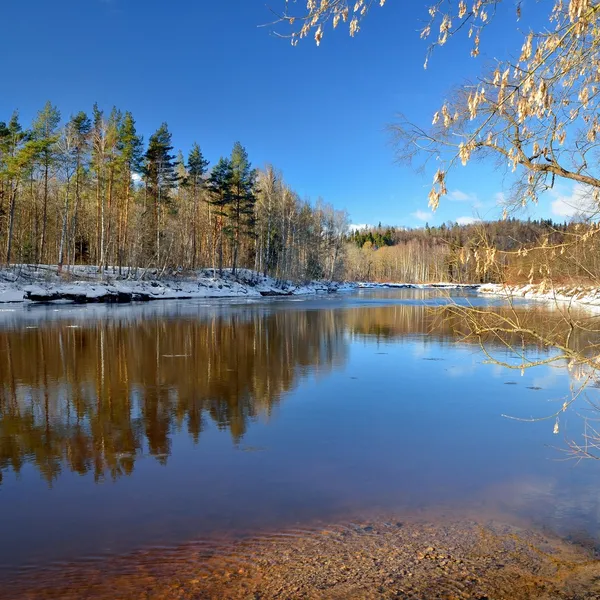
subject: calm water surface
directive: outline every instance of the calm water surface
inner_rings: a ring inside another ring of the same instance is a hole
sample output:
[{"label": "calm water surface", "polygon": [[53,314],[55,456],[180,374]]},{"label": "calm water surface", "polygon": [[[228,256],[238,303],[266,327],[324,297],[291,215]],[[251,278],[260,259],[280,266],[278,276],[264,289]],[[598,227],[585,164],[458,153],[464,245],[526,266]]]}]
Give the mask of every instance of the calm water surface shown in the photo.
[{"label": "calm water surface", "polygon": [[[544,416],[556,410],[569,390],[569,375],[560,365],[541,367],[523,374],[487,363],[478,346],[461,340],[459,324],[441,321],[430,308],[448,301],[438,292],[390,290],[322,298],[253,302],[193,301],[124,306],[3,308],[0,316],[0,580],[34,568],[222,535],[273,529],[380,510],[400,511],[427,507],[470,510],[493,509],[567,535],[599,539],[598,463],[562,461],[563,437],[551,435],[553,422],[525,423],[500,416]],[[521,307],[543,326],[555,317],[540,304]],[[510,358],[507,349],[489,346],[501,358]],[[491,305],[476,296],[455,300]],[[546,355],[540,349],[530,348],[531,357]]]}]

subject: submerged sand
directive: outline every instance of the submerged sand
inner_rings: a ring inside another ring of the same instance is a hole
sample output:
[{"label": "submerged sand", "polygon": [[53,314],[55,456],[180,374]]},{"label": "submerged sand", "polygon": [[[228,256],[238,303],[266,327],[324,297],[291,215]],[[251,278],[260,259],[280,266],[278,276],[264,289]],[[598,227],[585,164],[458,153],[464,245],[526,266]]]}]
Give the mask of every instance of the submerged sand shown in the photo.
[{"label": "submerged sand", "polygon": [[123,599],[227,599],[236,600],[299,599],[537,599],[600,599],[600,563],[593,548],[569,542],[552,535],[493,520],[484,522],[461,519],[396,521],[392,520],[338,524],[312,531],[290,530],[213,547],[198,543],[176,549],[152,551],[90,564],[66,566],[45,572],[33,573],[0,587],[0,598]]}]

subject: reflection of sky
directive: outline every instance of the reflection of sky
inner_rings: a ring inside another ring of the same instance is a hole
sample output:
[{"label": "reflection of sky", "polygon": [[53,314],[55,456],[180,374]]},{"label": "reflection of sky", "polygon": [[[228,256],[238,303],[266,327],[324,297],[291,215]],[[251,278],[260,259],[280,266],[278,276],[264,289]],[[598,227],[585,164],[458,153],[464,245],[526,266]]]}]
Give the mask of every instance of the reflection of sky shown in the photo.
[{"label": "reflection of sky", "polygon": [[[394,449],[394,455],[410,462],[398,468],[397,478],[406,484],[397,492],[402,498],[409,496],[415,504],[464,503],[479,498],[546,525],[566,531],[570,528],[569,514],[583,530],[594,532],[598,503],[594,491],[599,479],[597,469],[563,460],[564,437],[552,435],[553,420],[530,423],[501,417],[506,414],[519,419],[546,417],[557,409],[569,392],[569,379],[566,369],[551,364],[519,372],[484,363],[484,357],[471,346],[425,343],[420,340],[398,340],[375,347],[360,342],[353,345],[347,370],[355,374],[353,394],[377,399],[378,421],[371,415],[369,421],[378,432],[377,444],[381,447],[386,439]],[[574,413],[564,420],[570,431],[583,425]]]}]

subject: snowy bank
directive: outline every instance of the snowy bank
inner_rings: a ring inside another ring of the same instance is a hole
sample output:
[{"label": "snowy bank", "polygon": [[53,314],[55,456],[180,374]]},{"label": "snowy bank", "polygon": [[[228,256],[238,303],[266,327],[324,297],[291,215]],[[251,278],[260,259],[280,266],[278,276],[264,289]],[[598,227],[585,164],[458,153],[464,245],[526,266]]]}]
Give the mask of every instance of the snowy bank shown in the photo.
[{"label": "snowy bank", "polygon": [[566,303],[590,307],[596,306],[600,307],[600,288],[588,286],[569,286],[565,285],[554,287],[541,283],[539,284],[509,285],[499,284],[483,284],[478,288],[479,293],[500,296],[508,299],[513,298],[520,298],[530,300],[536,300]]},{"label": "snowy bank", "polygon": [[193,273],[170,273],[158,279],[156,272],[148,271],[131,272],[123,271],[120,276],[117,270],[110,268],[101,274],[96,267],[76,267],[61,275],[57,275],[57,268],[52,266],[29,266],[21,265],[12,269],[0,271],[0,303],[29,302],[121,303],[167,299],[219,298],[306,295],[353,290],[353,284],[317,281],[298,284],[289,281],[279,280],[245,269],[238,269],[235,276],[229,268],[220,274],[210,269],[200,270]]},{"label": "snowy bank", "polygon": [[418,283],[400,283],[386,282],[382,283],[366,282],[359,282],[355,285],[359,288],[368,289],[391,289],[395,288],[400,289],[434,289],[457,290],[478,290],[480,286],[479,284],[466,284],[446,282]]}]

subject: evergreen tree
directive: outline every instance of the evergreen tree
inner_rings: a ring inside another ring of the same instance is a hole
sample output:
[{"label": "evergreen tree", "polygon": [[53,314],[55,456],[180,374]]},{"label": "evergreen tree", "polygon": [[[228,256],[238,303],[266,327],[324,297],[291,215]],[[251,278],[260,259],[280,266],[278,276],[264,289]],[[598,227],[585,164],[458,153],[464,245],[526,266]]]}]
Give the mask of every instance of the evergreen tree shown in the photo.
[{"label": "evergreen tree", "polygon": [[254,206],[256,202],[255,192],[256,172],[251,166],[246,150],[240,143],[235,142],[230,159],[232,171],[232,201],[230,210],[231,234],[233,247],[232,258],[232,270],[235,275],[237,265],[240,246],[244,236],[254,235]]},{"label": "evergreen tree", "polygon": [[[221,157],[213,169],[207,183],[210,193],[210,198],[209,202],[216,207],[217,231],[217,240],[219,264],[219,272],[222,272],[223,262],[223,234],[230,236],[231,232],[229,225],[225,226],[224,221],[229,218],[229,209],[233,201],[233,169],[231,161],[227,158]],[[213,257],[213,270],[214,268],[214,255]]]},{"label": "evergreen tree", "polygon": [[92,111],[92,124],[91,139],[92,143],[91,152],[91,162],[92,170],[95,175],[95,185],[96,217],[95,221],[96,229],[94,248],[94,261],[100,268],[102,261],[102,231],[104,200],[105,170],[107,139],[107,124],[104,118],[104,113],[95,102]]},{"label": "evergreen tree", "polygon": [[[58,129],[60,122],[61,116],[58,108],[52,105],[50,101],[47,101],[43,108],[38,114],[32,126],[32,137],[41,144],[40,151],[40,165],[43,175],[42,221],[42,229],[39,239],[39,250],[36,245],[36,261],[45,262],[46,256],[46,245],[48,221],[48,203],[49,181],[50,174],[52,167],[56,165],[57,159],[57,143],[59,139]],[[36,234],[36,244],[38,236]]]},{"label": "evergreen tree", "polygon": [[170,205],[172,201],[171,192],[176,186],[178,181],[178,176],[176,172],[174,157],[171,153],[173,147],[171,143],[172,137],[167,125],[164,122],[150,138],[148,148],[145,155],[143,171],[145,177],[147,197],[152,206],[152,227],[154,235],[153,248],[157,263],[160,263],[161,239],[162,232],[161,227],[162,210],[164,206]]},{"label": "evergreen tree", "polygon": [[[6,212],[6,205],[8,194],[8,182],[5,173],[7,163],[10,156],[10,131],[6,123],[2,121],[0,124],[0,174],[4,175],[0,177],[0,223],[5,220]],[[0,227],[0,236],[2,232]]]},{"label": "evergreen tree", "polygon": [[112,237],[113,237],[116,188],[118,173],[121,163],[119,156],[119,133],[123,116],[120,110],[113,106],[105,126],[105,140],[104,155],[106,186],[105,194],[101,198],[100,227],[99,268],[107,269],[109,258],[113,253],[114,247]]},{"label": "evergreen tree", "polygon": [[119,271],[121,273],[122,266],[129,243],[130,204],[133,184],[133,176],[142,172],[143,152],[143,140],[137,133],[133,116],[130,112],[126,112],[120,124],[118,135],[118,146],[121,171],[121,178],[123,191],[120,197],[117,240]]},{"label": "evergreen tree", "polygon": [[69,191],[68,186],[65,195],[65,203],[63,215],[63,222],[58,261],[58,271],[61,272],[64,260],[64,247],[74,260],[76,249],[76,244],[78,233],[78,222],[82,199],[82,193],[87,173],[89,145],[92,126],[90,119],[85,112],[81,111],[72,117],[66,127],[65,136],[67,141],[63,158],[65,168],[69,170],[72,161],[75,175],[75,199],[69,231],[68,221],[70,206]]},{"label": "evergreen tree", "polygon": [[203,179],[207,171],[209,161],[205,159],[198,144],[194,143],[188,157],[188,162],[187,167],[191,184],[201,185]]},{"label": "evergreen tree", "polygon": [[[199,195],[204,183],[204,178],[210,161],[205,160],[198,143],[194,143],[188,157],[187,169],[188,173],[188,182],[191,188],[192,200],[192,268],[196,268],[199,250],[198,245],[199,204]],[[210,228],[210,214],[209,212],[208,224]]]},{"label": "evergreen tree", "polygon": [[8,225],[6,237],[6,264],[9,265],[12,257],[13,238],[15,230],[16,208],[18,195],[25,173],[32,170],[34,162],[40,154],[41,144],[37,141],[32,139],[31,132],[23,131],[18,118],[18,113],[14,112],[6,128],[2,128],[3,133],[2,138],[3,147],[1,151],[4,157],[0,179],[5,180],[8,193]]}]

